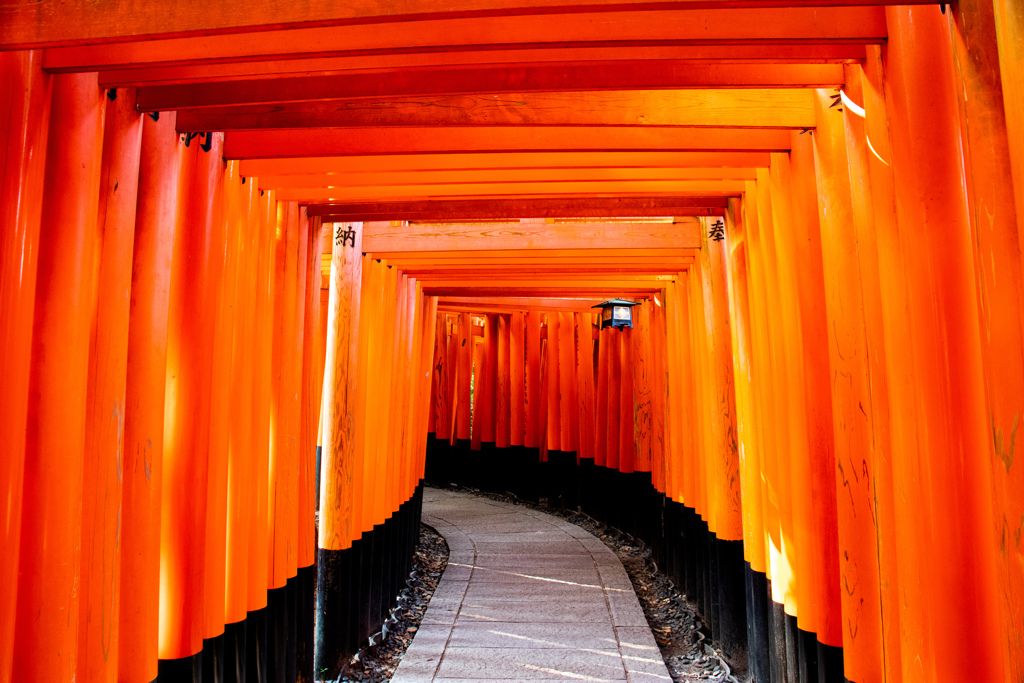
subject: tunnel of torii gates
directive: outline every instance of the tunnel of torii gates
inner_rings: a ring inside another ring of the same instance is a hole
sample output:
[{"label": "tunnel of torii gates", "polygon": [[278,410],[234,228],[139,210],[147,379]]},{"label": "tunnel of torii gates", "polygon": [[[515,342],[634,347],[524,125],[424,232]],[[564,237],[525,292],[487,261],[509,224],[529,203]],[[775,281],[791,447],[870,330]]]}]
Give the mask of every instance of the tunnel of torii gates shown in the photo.
[{"label": "tunnel of torii gates", "polygon": [[[948,5],[883,6],[872,0],[485,0],[265,3],[47,0],[0,4],[0,544],[0,682],[284,682],[332,679],[386,620],[410,568],[424,481],[458,482],[581,510],[640,539],[701,614],[713,640],[758,682],[1024,681],[1024,464],[1015,457],[1024,396],[1021,253],[1024,189],[1024,6],[1016,0],[966,0]],[[632,329],[599,331],[593,305],[616,296],[637,302]]]}]

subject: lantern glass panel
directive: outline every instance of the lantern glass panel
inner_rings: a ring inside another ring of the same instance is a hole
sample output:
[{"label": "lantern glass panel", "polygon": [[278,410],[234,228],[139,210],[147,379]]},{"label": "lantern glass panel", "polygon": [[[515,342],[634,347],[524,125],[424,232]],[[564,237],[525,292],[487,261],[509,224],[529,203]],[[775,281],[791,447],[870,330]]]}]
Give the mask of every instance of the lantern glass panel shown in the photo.
[{"label": "lantern glass panel", "polygon": [[613,315],[615,320],[620,320],[629,321],[631,318],[630,309],[627,307],[620,306],[613,307]]},{"label": "lantern glass panel", "polygon": [[608,307],[601,310],[602,321],[608,321],[612,319],[612,307]]}]

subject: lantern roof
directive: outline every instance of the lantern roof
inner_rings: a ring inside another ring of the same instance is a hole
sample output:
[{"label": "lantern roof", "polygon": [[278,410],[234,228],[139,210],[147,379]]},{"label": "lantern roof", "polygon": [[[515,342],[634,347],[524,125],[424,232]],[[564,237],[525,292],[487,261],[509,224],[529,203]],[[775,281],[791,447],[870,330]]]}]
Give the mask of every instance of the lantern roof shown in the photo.
[{"label": "lantern roof", "polygon": [[607,308],[617,306],[637,306],[641,304],[616,298],[591,307],[594,308]]}]

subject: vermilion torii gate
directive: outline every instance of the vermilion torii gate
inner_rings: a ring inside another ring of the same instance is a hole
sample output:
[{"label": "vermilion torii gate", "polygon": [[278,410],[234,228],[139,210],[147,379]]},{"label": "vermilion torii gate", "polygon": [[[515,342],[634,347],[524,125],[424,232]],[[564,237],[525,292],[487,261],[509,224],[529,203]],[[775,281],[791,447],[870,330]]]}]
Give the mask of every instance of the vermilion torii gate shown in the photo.
[{"label": "vermilion torii gate", "polygon": [[[1024,16],[1015,0],[891,6],[872,0],[680,0],[676,2],[481,0],[258,4],[46,1],[0,5],[0,388],[0,682],[326,680],[380,623],[410,557],[426,460],[482,480],[531,472],[553,493],[646,535],[696,597],[716,635],[762,681],[1019,681],[1024,674],[1024,487],[1016,437],[1024,404],[1021,235],[1024,222]],[[617,295],[640,302],[635,329],[596,332],[590,305]]]}]

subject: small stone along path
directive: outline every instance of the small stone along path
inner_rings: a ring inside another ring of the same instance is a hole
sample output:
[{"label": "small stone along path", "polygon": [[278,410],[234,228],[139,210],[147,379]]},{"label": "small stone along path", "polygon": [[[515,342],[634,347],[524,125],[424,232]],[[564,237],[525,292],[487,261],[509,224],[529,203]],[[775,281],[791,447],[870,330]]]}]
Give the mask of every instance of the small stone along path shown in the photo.
[{"label": "small stone along path", "polygon": [[423,522],[438,530],[449,546],[449,561],[412,642],[392,678],[392,683],[471,683],[475,681],[623,681],[671,683],[671,679],[629,579],[618,558],[602,541],[570,522],[533,509],[458,492],[428,488],[424,492]]}]

